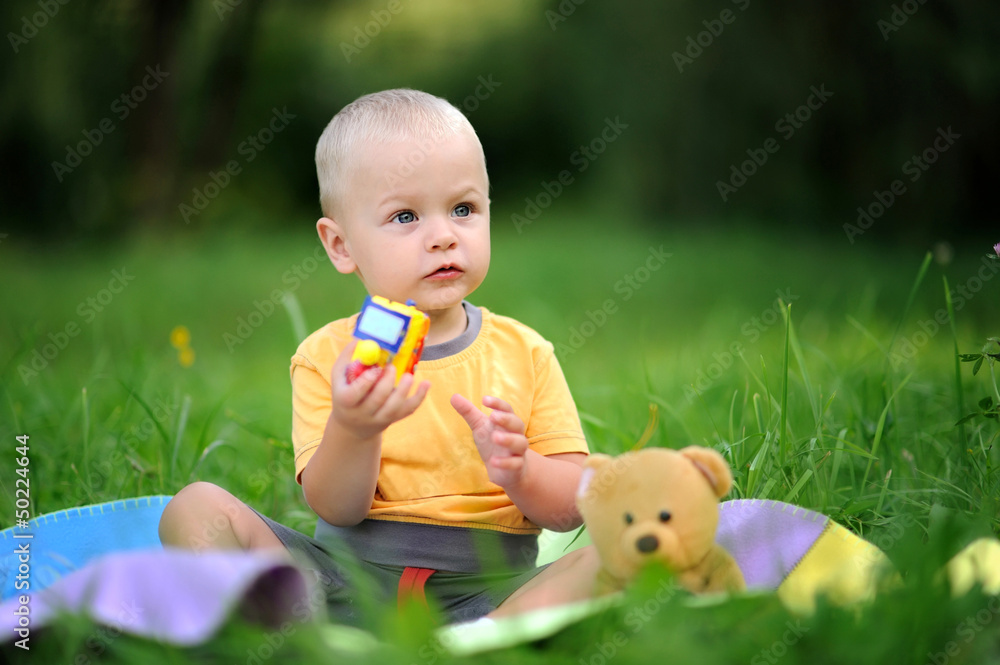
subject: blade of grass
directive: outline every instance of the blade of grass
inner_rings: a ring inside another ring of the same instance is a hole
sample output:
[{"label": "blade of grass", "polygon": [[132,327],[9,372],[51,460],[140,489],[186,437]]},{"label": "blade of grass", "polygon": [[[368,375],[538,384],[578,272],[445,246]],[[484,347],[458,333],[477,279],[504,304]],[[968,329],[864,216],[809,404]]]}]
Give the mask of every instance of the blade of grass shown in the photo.
[{"label": "blade of grass", "polygon": [[733,396],[731,402],[729,412],[729,442],[732,443],[736,440],[734,424],[734,415],[736,402],[739,392],[738,390],[734,390]]},{"label": "blade of grass", "polygon": [[[291,450],[291,444],[281,437],[256,422],[252,422],[241,414],[231,409],[227,408],[225,412],[226,417],[233,421],[237,426],[249,433],[263,440],[270,445],[284,449]],[[581,420],[584,416],[581,412]]]},{"label": "blade of grass", "polygon": [[170,437],[163,425],[160,419],[146,401],[134,390],[122,380],[117,381],[126,391],[142,408],[147,414],[155,426],[161,437],[164,444],[169,445],[170,441]]},{"label": "blade of grass", "polygon": [[89,469],[89,451],[90,429],[90,410],[86,387],[82,387],[82,398],[81,396],[83,428],[82,435],[83,439],[82,454],[82,465],[85,470]]},{"label": "blade of grass", "polygon": [[[888,345],[889,353],[886,354],[883,364],[881,373],[884,378],[885,395],[894,394],[898,391],[893,387],[893,375],[889,370],[891,354],[895,347],[895,343],[912,307],[921,284],[932,260],[932,252],[927,252],[911,288],[905,305],[896,327]],[[888,399],[886,404],[887,408],[892,404],[892,400]]]},{"label": "blade of grass", "polygon": [[[796,360],[813,413],[815,420],[819,423],[821,419],[819,398],[817,399],[806,365],[801,347],[797,335],[794,324],[789,321],[789,339],[792,351]],[[788,316],[790,320],[790,304],[789,306]]]},{"label": "blade of grass", "polygon": [[760,498],[755,493],[756,486],[760,478],[765,461],[771,447],[773,439],[770,432],[766,432],[762,442],[750,464],[747,479],[747,492],[749,497],[756,498]]},{"label": "blade of grass", "polygon": [[212,442],[207,446],[204,449],[188,475],[187,482],[191,482],[194,478],[196,471],[208,456],[215,450],[220,447],[227,446],[233,447],[235,445],[230,442],[220,439],[219,439]]},{"label": "blade of grass", "polygon": [[191,399],[190,395],[185,395],[182,404],[178,419],[174,442],[172,451],[170,467],[170,479],[172,482],[176,478],[177,464],[180,449],[184,433],[186,429],[191,403]]},{"label": "blade of grass", "polygon": [[889,469],[886,475],[881,492],[879,496],[878,502],[874,511],[877,515],[881,515],[887,490],[892,474],[892,469]]},{"label": "blade of grass", "polygon": [[783,500],[786,503],[792,503],[805,484],[813,475],[813,469],[807,468],[803,474],[795,484],[788,492]]},{"label": "blade of grass", "polygon": [[848,431],[843,427],[835,438],[835,447],[832,452],[832,456],[827,486],[827,500],[823,507],[823,512],[826,512],[832,504],[833,495],[836,493],[837,481],[844,453],[844,437]]},{"label": "blade of grass", "polygon": [[[963,385],[961,375],[961,362],[959,356],[959,349],[955,313],[949,287],[947,277],[942,275],[947,310],[949,319],[949,324],[953,339],[953,343],[955,354],[954,362],[955,370],[956,403],[957,407],[957,419],[961,420],[965,414]],[[965,424],[963,421],[959,426],[960,443],[963,447],[967,440]]]},{"label": "blade of grass", "polygon": [[[888,348],[890,352],[894,348],[895,342],[903,325],[906,320],[921,284],[926,274],[932,259],[932,252],[927,252],[922,263],[915,279],[912,285],[905,305],[889,343]],[[883,374],[887,374],[886,369],[889,363],[889,353],[886,356],[883,367]]]},{"label": "blade of grass", "polygon": [[754,393],[753,400],[754,413],[757,425],[758,431],[761,435],[765,434],[766,430],[765,424],[763,419],[763,415],[760,402],[760,393]]},{"label": "blade of grass", "polygon": [[302,308],[297,298],[294,293],[290,291],[286,291],[282,297],[281,301],[287,312],[290,320],[294,336],[297,344],[301,343],[308,335],[308,329]]},{"label": "blade of grass", "polygon": [[880,351],[882,355],[888,357],[889,351],[883,345],[880,340],[859,321],[850,315],[846,315],[846,319],[849,323],[863,334],[868,340],[874,344],[876,348]]},{"label": "blade of grass", "polygon": [[697,395],[698,401],[704,409],[710,423],[715,432],[716,437],[721,440],[723,435],[715,421],[709,408],[702,395],[699,392]]},{"label": "blade of grass", "polygon": [[201,431],[199,435],[197,444],[199,449],[202,449],[205,443],[210,425],[215,419],[221,410],[224,404],[227,400],[229,396],[225,396],[218,401],[204,421]]},{"label": "blade of grass", "polygon": [[687,440],[692,442],[696,440],[696,436],[690,428],[686,420],[681,417],[670,403],[658,395],[651,394],[647,394],[643,397],[649,401],[655,403],[673,417],[674,420],[683,428]]},{"label": "blade of grass", "polygon": [[763,355],[761,355],[760,358],[761,363],[762,381],[763,387],[767,401],[766,401],[768,410],[767,417],[767,423],[769,427],[772,421],[773,412],[772,410],[774,398],[770,391],[766,365]]},{"label": "blade of grass", "polygon": [[606,451],[612,454],[619,453],[631,448],[635,443],[628,434],[610,426],[604,421],[596,417],[584,412],[580,412],[579,415],[582,423],[588,424],[606,433],[611,434],[621,442],[623,446],[622,450],[616,451]]},{"label": "blade of grass", "polygon": [[785,339],[783,355],[780,416],[780,423],[778,436],[780,457],[780,464],[784,464],[788,457],[788,437],[786,436],[787,416],[788,376],[788,368],[791,322],[790,310],[791,304],[786,305],[779,300],[782,305],[782,312],[785,318]]},{"label": "blade of grass", "polygon": [[904,378],[889,398],[881,413],[873,440],[871,451],[872,458],[870,459],[865,471],[860,487],[863,491],[867,484],[867,479],[873,465],[876,460],[882,437],[887,416],[894,399],[899,392],[906,384],[912,376],[912,372]]}]

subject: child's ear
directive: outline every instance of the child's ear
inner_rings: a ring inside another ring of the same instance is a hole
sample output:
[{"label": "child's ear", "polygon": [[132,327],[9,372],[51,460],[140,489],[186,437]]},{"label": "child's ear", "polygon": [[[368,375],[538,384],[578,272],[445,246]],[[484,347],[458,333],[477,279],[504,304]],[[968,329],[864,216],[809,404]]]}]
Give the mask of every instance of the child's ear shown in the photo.
[{"label": "child's ear", "polygon": [[355,271],[356,265],[350,255],[346,242],[346,238],[340,224],[330,218],[322,217],[317,221],[317,230],[322,244],[331,261],[338,271],[344,274],[349,274]]}]

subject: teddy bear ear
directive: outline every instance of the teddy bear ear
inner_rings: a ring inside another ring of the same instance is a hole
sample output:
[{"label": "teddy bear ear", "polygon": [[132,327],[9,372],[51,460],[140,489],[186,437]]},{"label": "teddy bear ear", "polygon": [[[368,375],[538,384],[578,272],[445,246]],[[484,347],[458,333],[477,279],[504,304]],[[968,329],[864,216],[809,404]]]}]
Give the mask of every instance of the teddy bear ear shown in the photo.
[{"label": "teddy bear ear", "polygon": [[577,497],[583,497],[588,491],[591,481],[600,471],[607,464],[612,460],[612,456],[598,453],[591,453],[585,460],[577,491]]},{"label": "teddy bear ear", "polygon": [[717,497],[721,498],[729,492],[733,483],[732,473],[729,465],[719,453],[712,449],[700,446],[689,446],[678,451],[682,455],[688,458],[701,473],[705,476]]}]

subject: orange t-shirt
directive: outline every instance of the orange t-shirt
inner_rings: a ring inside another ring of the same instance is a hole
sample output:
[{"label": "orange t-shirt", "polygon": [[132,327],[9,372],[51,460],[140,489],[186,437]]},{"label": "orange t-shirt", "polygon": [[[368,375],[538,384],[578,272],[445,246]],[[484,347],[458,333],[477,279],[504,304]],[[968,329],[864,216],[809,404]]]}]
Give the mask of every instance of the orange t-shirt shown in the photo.
[{"label": "orange t-shirt", "polygon": [[[479,528],[512,533],[539,533],[539,528],[527,519],[501,488],[490,481],[467,424],[450,405],[450,397],[457,392],[481,407],[483,395],[491,395],[506,400],[525,424],[530,448],[542,455],[588,451],[577,411],[551,343],[523,324],[481,308],[481,326],[467,347],[445,357],[433,359],[435,347],[428,347],[415,372],[415,384],[428,379],[432,388],[414,413],[388,427],[383,434],[380,470],[369,519]],[[292,433],[297,481],[321,441],[331,408],[330,371],[341,350],[351,341],[357,315],[328,324],[305,339],[292,358],[293,418]],[[470,316],[470,330],[479,316]]]}]

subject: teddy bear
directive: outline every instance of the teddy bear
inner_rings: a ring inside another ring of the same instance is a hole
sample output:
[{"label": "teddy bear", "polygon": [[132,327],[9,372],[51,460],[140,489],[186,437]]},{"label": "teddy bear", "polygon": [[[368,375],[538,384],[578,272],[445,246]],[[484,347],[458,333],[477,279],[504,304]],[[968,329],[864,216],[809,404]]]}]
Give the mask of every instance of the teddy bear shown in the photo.
[{"label": "teddy bear", "polygon": [[653,447],[632,451],[615,457],[593,453],[587,458],[575,501],[602,564],[595,592],[599,595],[622,590],[644,565],[653,560],[664,564],[675,576],[680,585],[694,593],[743,590],[745,586],[743,575],[732,556],[714,541],[719,518],[719,499],[729,493],[733,480],[729,466],[720,454],[708,447],[690,446],[680,450]]}]

